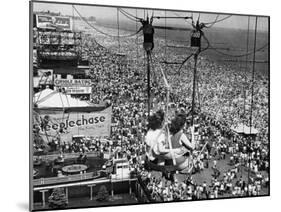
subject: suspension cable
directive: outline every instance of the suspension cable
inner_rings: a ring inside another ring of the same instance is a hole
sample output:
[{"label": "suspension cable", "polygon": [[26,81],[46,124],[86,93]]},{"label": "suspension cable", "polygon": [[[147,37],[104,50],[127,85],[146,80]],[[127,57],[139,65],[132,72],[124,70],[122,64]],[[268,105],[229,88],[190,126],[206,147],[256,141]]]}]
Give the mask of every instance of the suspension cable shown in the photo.
[{"label": "suspension cable", "polygon": [[185,58],[187,59],[184,59],[184,60],[181,64],[178,70],[177,71],[178,75],[180,75],[180,71],[183,66],[194,54],[193,52],[191,55],[190,53],[190,55]]},{"label": "suspension cable", "polygon": [[[210,26],[206,26],[204,27],[210,28],[214,26],[217,22],[218,19],[220,15],[218,13],[215,19],[211,24],[210,22]],[[205,25],[207,24],[206,22]]]},{"label": "suspension cable", "polygon": [[211,48],[210,49],[220,54],[231,57],[243,57],[254,54],[257,52],[261,51],[262,50],[268,46],[268,43],[267,43],[262,46],[256,49],[251,52],[245,53],[247,54],[235,55],[229,54],[222,52],[218,50],[212,46],[210,45]]},{"label": "suspension cable", "polygon": [[[138,15],[135,16],[124,10],[125,9],[120,8],[120,13],[121,11],[129,16],[136,21],[139,21],[143,19],[136,16]],[[144,16],[144,18],[145,18],[145,17]]]},{"label": "suspension cable", "polygon": [[252,125],[252,114],[254,99],[253,100],[254,95],[254,91],[255,75],[255,65],[256,53],[255,55],[256,46],[257,30],[257,22],[258,18],[256,15],[255,24],[255,29],[254,46],[253,62],[252,77],[252,84],[251,88],[252,86],[251,102],[250,119],[250,133],[251,135]]},{"label": "suspension cable", "polygon": [[119,10],[121,13],[122,14],[130,20],[136,22],[134,21],[138,21],[137,20],[131,17],[124,12],[123,11],[120,7]]},{"label": "suspension cable", "polygon": [[[165,53],[164,51],[165,57],[165,62],[167,59],[167,55],[166,51],[167,47],[167,31],[166,33],[167,30],[166,29],[167,25],[166,27],[167,23],[167,19],[165,19],[165,48],[164,49]],[[165,64],[165,73],[167,70],[167,64]],[[165,9],[165,16],[167,16],[167,12]]]},{"label": "suspension cable", "polygon": [[[39,100],[43,90],[43,88],[40,92],[36,102],[35,103],[36,105]],[[46,85],[48,78],[49,80],[49,76],[48,74],[43,84],[44,85]],[[39,86],[42,79],[43,76],[47,74],[43,73],[42,74],[41,78],[38,84]]]},{"label": "suspension cable", "polygon": [[117,8],[117,24],[118,30],[117,34],[118,40],[118,50],[120,54],[120,40],[119,27],[119,8]]},{"label": "suspension cable", "polygon": [[208,24],[214,25],[215,24],[223,21],[231,17],[233,15],[229,15],[219,20],[216,19],[215,21],[211,22],[204,23],[205,25]]},{"label": "suspension cable", "polygon": [[249,31],[250,25],[250,16],[248,16],[248,27],[247,31],[246,48],[246,60],[244,74],[244,84],[243,89],[244,99],[244,103],[243,120],[243,130],[244,132],[244,128],[246,117],[246,86],[247,78],[248,62],[248,56],[249,40],[249,33],[250,29]]},{"label": "suspension cable", "polygon": [[[169,109],[170,93],[171,87],[168,82],[165,72],[164,72],[162,68],[161,70],[160,68],[161,72],[165,86],[167,90],[166,97],[166,101],[165,116],[165,120],[164,124],[163,129],[165,129],[166,133],[166,137],[168,141],[169,149],[170,153],[172,157],[173,165],[176,165],[175,155],[172,149],[172,147],[170,135],[168,123],[168,115]],[[153,64],[153,62],[151,54],[148,54],[149,59],[150,57],[151,64]]]},{"label": "suspension cable", "polygon": [[[138,69],[138,61],[139,55],[138,46],[139,48],[138,40],[138,36],[136,36],[136,41],[135,39],[136,45],[137,48],[135,49],[137,50],[136,55],[136,63]],[[136,21],[136,31],[138,28],[138,23],[136,19],[135,23]],[[136,17],[137,15],[137,8],[136,10]]]}]

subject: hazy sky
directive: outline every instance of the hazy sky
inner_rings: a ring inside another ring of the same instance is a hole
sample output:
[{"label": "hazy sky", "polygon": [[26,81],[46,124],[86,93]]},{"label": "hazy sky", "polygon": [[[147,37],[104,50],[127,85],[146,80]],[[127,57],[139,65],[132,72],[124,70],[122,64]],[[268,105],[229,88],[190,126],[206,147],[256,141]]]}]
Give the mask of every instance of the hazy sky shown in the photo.
[{"label": "hazy sky", "polygon": [[[75,8],[85,17],[94,16],[98,19],[106,19],[114,21],[118,20],[117,19],[117,9],[113,7],[88,6],[79,5],[75,5]],[[34,11],[43,11],[60,12],[64,15],[71,15],[74,13],[75,17],[79,15],[73,10],[72,5],[68,4],[41,3],[36,2],[34,4]],[[214,27],[232,28],[239,29],[247,29],[248,25],[248,16],[233,15],[229,18],[221,22],[215,24]],[[218,14],[202,13],[200,15],[200,21],[208,23],[209,22],[213,22],[216,18]],[[267,31],[268,29],[268,18],[264,17],[258,17],[258,30]],[[186,26],[186,21],[182,19],[167,19],[166,24],[170,26],[174,24]],[[128,12],[139,17],[143,18],[144,16],[144,9],[124,9]],[[167,11],[166,16],[190,16],[192,12],[181,12]],[[154,10],[154,16],[165,16],[165,10]],[[165,25],[165,20],[163,19],[155,19],[153,24]],[[120,21],[131,21],[124,16],[119,12],[119,17]],[[255,18],[251,16],[250,23],[250,28],[252,29],[254,28]],[[193,13],[193,17],[197,20],[199,13]],[[149,10],[145,10],[145,13],[151,15],[153,11]],[[217,20],[220,20],[228,15],[220,15]]]}]

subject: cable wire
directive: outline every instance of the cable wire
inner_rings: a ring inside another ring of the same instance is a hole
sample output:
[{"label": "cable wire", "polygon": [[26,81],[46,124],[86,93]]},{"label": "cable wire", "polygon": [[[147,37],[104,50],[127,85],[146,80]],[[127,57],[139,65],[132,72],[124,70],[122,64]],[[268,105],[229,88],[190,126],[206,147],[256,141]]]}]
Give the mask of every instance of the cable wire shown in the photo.
[{"label": "cable wire", "polygon": [[123,11],[120,7],[119,9],[120,13],[121,13],[130,20],[135,22],[137,20],[133,18],[128,15],[124,12]]},{"label": "cable wire", "polygon": [[[204,26],[207,28],[210,28],[217,23],[217,21],[220,15],[218,14],[213,22],[213,24],[212,22],[210,26]],[[204,24],[206,25],[206,23]]]},{"label": "cable wire", "polygon": [[[123,12],[129,16],[136,21],[136,20],[140,20],[138,21],[142,20],[143,20],[143,19],[133,15],[121,8],[120,9],[120,13],[122,11]],[[144,16],[144,18],[145,18],[145,17]]]},{"label": "cable wire", "polygon": [[212,46],[210,45],[211,48],[210,49],[220,54],[231,57],[242,57],[246,56],[251,55],[262,50],[268,46],[268,43],[265,44],[259,48],[258,48],[251,52],[245,53],[247,54],[235,55],[229,54],[222,52],[218,50]]},{"label": "cable wire", "polygon": [[219,20],[216,20],[212,22],[206,23],[204,23],[204,25],[208,25],[209,24],[213,25],[217,23],[221,22],[231,17],[233,15],[229,15]]}]

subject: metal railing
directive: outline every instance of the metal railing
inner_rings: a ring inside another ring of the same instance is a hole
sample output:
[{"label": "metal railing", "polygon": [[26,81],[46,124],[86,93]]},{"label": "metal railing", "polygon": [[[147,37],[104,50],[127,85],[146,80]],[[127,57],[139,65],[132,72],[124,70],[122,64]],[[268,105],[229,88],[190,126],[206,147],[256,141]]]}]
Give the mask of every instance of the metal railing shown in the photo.
[{"label": "metal railing", "polygon": [[[59,155],[58,153],[53,153],[55,154],[40,155],[41,159],[44,160],[52,160],[56,159]],[[64,159],[68,159],[75,158],[80,157],[78,156],[82,153],[64,153],[63,155]],[[88,152],[86,153],[87,157],[99,157],[101,153],[96,151],[94,152]],[[34,156],[32,157],[36,158],[39,156]]]},{"label": "metal railing", "polygon": [[90,173],[80,174],[70,175],[68,176],[58,177],[42,178],[33,180],[33,186],[37,186],[48,185],[57,184],[74,182],[78,181],[91,180],[96,178],[100,176],[100,173],[98,172],[88,172]]}]

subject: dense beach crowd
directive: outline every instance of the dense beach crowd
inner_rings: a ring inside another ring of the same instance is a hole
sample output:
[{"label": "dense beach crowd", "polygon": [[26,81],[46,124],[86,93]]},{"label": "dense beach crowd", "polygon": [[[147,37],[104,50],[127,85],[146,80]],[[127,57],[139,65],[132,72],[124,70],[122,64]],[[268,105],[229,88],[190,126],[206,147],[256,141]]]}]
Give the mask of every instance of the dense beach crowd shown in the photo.
[{"label": "dense beach crowd", "polygon": [[[142,163],[142,156],[145,152],[145,145],[144,138],[147,132],[147,122],[148,118],[147,105],[147,89],[145,56],[141,47],[141,38],[130,38],[122,41],[122,46],[118,48],[118,41],[99,35],[83,35],[81,52],[89,60],[93,94],[91,101],[96,104],[105,103],[112,106],[112,121],[116,126],[112,133],[110,138],[101,139],[95,138],[85,138],[78,143],[71,141],[52,141],[55,145],[50,144],[50,149],[64,153],[97,151],[102,152],[113,152],[119,157],[127,157],[132,165],[142,177],[152,198],[158,201],[189,200],[194,199],[227,197],[232,196],[259,195],[263,187],[268,187],[268,175],[263,173],[269,173],[268,114],[268,79],[260,73],[256,74],[253,99],[254,104],[251,109],[251,73],[233,69],[229,66],[210,61],[201,55],[198,61],[198,85],[197,89],[195,122],[197,126],[197,143],[194,153],[195,157],[193,174],[203,172],[211,166],[214,173],[211,182],[196,183],[191,176],[187,176],[183,182],[179,182],[175,179],[158,178],[151,176],[153,172],[144,169]],[[189,60],[182,70],[178,71],[179,65],[168,65],[160,62],[164,60],[177,61],[185,58],[184,54],[175,54],[176,50],[162,51],[166,42],[162,39],[158,39],[154,42],[156,47],[152,56],[151,91],[152,111],[164,109],[166,104],[166,91],[160,69],[164,70],[171,87],[169,117],[178,112],[190,113],[191,103],[193,74],[192,70],[193,60]],[[255,140],[235,133],[231,128],[243,123],[248,126],[252,109],[253,127],[259,131]],[[220,160],[227,160],[230,168],[222,173],[215,163]],[[243,169],[249,170],[250,176],[248,180],[240,177]],[[206,142],[208,143],[201,155],[197,155]],[[96,40],[101,40],[103,45],[99,44]],[[103,47],[109,44],[113,46]]]}]

